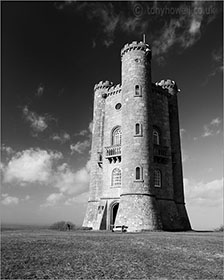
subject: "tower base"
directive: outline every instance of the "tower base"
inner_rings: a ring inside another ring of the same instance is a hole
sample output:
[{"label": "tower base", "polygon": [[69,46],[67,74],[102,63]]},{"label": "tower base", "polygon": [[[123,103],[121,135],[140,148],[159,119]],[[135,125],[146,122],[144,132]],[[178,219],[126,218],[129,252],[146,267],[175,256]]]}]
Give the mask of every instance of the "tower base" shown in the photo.
[{"label": "tower base", "polygon": [[[115,200],[111,199],[98,201],[89,201],[86,212],[85,218],[83,223],[83,227],[88,227],[94,230],[101,230],[112,229],[114,225],[115,227],[124,225],[128,227],[127,232],[133,232],[145,230],[153,230],[180,231],[192,230],[191,228],[184,203],[177,203],[173,200],[163,199],[159,199],[147,194],[125,194],[121,196],[120,200]],[[118,207],[115,209],[115,204]]]},{"label": "tower base", "polygon": [[147,194],[127,194],[121,196],[121,198],[117,216],[115,222],[115,226],[119,226],[124,225],[128,227],[127,231],[130,232],[145,230],[162,230],[162,225],[159,213],[157,209],[156,201],[155,197]]},{"label": "tower base", "polygon": [[162,219],[163,230],[172,231],[182,231],[189,230],[191,229],[184,204],[176,204],[174,200],[165,200],[159,199],[157,200],[159,211],[160,209],[160,215]]}]

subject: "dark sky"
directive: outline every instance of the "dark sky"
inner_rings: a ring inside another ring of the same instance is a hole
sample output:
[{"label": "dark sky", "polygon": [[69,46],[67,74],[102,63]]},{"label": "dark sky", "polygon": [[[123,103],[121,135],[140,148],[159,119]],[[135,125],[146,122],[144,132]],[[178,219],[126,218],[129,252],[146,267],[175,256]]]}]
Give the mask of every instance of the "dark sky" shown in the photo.
[{"label": "dark sky", "polygon": [[[127,43],[142,40],[142,34],[146,33],[146,40],[150,45],[153,53],[152,64],[152,78],[153,82],[169,78],[175,80],[181,90],[179,97],[180,122],[184,163],[185,189],[189,212],[196,227],[213,227],[221,221],[220,202],[222,171],[222,91],[223,87],[222,76],[223,25],[222,2],[209,1],[181,2],[80,2],[11,2],[1,1],[2,25],[1,23],[2,47],[1,51],[2,65],[2,159],[3,187],[2,191],[3,221],[26,223],[32,221],[42,223],[54,221],[58,217],[72,219],[76,222],[81,223],[88,197],[88,165],[91,130],[93,95],[93,85],[101,80],[110,80],[116,84],[120,82],[120,50]],[[209,222],[201,218],[202,212],[196,215],[198,204],[211,216]],[[42,170],[47,171],[44,178]]]}]

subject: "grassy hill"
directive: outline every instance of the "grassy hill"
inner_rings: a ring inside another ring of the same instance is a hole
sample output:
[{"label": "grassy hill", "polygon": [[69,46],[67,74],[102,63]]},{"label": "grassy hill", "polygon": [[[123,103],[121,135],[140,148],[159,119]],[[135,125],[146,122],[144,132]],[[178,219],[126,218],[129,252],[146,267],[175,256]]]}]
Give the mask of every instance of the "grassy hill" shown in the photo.
[{"label": "grassy hill", "polygon": [[122,233],[78,231],[62,232],[44,229],[30,229],[25,228],[16,230],[7,229],[2,232],[1,261],[2,265],[1,270],[1,279],[119,279],[223,279],[223,240],[222,233],[218,232],[162,232]]}]

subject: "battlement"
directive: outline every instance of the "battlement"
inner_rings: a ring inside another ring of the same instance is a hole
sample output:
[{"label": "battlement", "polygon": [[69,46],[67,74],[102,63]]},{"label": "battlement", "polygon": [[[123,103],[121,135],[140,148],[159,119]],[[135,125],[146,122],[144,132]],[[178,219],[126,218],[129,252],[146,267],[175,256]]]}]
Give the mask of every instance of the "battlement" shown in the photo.
[{"label": "battlement", "polygon": [[108,90],[107,97],[112,96],[121,92],[122,88],[122,85],[120,84],[116,84],[118,85],[115,85],[109,88]]},{"label": "battlement", "polygon": [[101,81],[97,84],[95,84],[94,89],[94,91],[100,89],[107,88],[111,88],[109,87],[113,86],[113,82],[107,81]]},{"label": "battlement", "polygon": [[166,90],[170,93],[169,94],[173,95],[181,91],[179,90],[181,89],[178,89],[176,82],[172,80],[168,79],[164,80],[159,81],[161,82],[156,82],[155,85],[161,87],[161,88]]},{"label": "battlement", "polygon": [[146,52],[147,52],[151,51],[149,45],[141,41],[140,42],[134,41],[133,42],[129,44],[125,44],[125,45],[121,50],[121,58],[122,58],[124,54],[130,51],[135,50],[140,50]]},{"label": "battlement", "polygon": [[106,97],[112,96],[121,92],[122,87],[121,84],[114,85],[112,82],[106,81],[100,81],[99,83],[94,86],[94,91],[98,90],[99,89],[105,89],[105,90],[102,96],[104,98],[108,98]]}]

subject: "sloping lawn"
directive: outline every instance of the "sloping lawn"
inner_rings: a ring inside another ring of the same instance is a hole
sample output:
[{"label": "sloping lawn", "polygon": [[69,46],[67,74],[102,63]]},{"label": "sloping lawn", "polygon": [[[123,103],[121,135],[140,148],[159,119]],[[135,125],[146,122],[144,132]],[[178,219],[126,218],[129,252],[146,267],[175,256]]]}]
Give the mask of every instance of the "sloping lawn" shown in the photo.
[{"label": "sloping lawn", "polygon": [[223,279],[223,244],[222,233],[213,232],[209,233],[190,232],[182,233],[158,232],[149,232],[132,234],[128,233],[94,232],[81,231],[61,232],[50,230],[7,230],[2,232],[1,261],[1,279],[118,279]]}]

